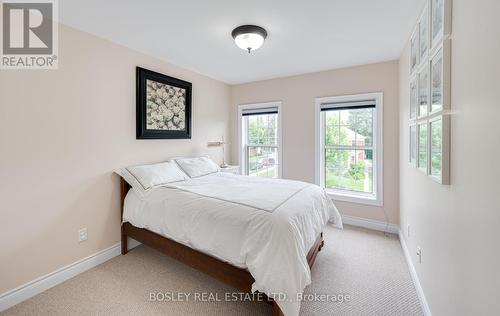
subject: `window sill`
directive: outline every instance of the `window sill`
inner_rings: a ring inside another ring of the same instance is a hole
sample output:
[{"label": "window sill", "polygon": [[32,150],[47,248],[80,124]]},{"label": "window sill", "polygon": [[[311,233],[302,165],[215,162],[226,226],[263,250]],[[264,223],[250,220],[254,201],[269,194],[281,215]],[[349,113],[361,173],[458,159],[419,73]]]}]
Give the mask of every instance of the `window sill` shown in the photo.
[{"label": "window sill", "polygon": [[343,192],[336,191],[338,190],[325,189],[330,198],[335,201],[340,201],[353,203],[367,205],[379,206],[383,206],[382,200],[370,195],[357,194],[353,193]]}]

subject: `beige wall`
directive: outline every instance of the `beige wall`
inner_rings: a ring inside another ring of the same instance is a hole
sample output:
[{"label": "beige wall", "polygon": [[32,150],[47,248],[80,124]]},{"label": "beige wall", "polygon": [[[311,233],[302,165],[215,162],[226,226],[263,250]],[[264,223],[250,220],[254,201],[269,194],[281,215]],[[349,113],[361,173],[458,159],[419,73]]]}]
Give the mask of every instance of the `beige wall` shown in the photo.
[{"label": "beige wall", "polygon": [[384,92],[384,207],[379,207],[341,202],[335,202],[342,214],[382,221],[386,222],[385,210],[390,223],[398,223],[399,202],[398,195],[398,61],[387,62],[363,66],[341,69],[232,86],[232,96],[231,100],[232,110],[231,131],[232,141],[235,145],[232,149],[232,162],[237,163],[238,159],[237,140],[237,106],[240,104],[270,101],[282,101],[283,131],[283,177],[315,183],[315,121],[314,117],[315,97],[346,95],[373,92]]},{"label": "beige wall", "polygon": [[[59,69],[51,71],[0,71],[0,250],[0,294],[119,242],[119,189],[117,176],[112,174],[113,169],[125,165],[157,161],[170,156],[207,153],[220,160],[220,149],[206,149],[207,142],[217,140],[228,131],[230,87],[222,83],[166,63],[129,49],[61,25],[60,30],[60,56]],[[193,135],[191,140],[135,140],[135,66],[140,66],[189,81],[193,83]],[[89,241],[78,244],[77,229],[88,227]]]},{"label": "beige wall", "polygon": [[[453,5],[452,66],[451,162],[451,186],[440,185],[408,165],[408,140],[409,94],[408,81],[409,71],[407,46],[400,60],[400,205],[401,227],[406,230],[407,225],[411,225],[411,235],[404,236],[433,315],[496,315],[500,309],[500,257],[499,244],[500,210],[500,167],[499,163],[500,113],[500,42],[498,38],[500,2],[496,0],[473,1],[455,0]],[[415,254],[417,245],[423,248],[422,264],[418,264]]]}]

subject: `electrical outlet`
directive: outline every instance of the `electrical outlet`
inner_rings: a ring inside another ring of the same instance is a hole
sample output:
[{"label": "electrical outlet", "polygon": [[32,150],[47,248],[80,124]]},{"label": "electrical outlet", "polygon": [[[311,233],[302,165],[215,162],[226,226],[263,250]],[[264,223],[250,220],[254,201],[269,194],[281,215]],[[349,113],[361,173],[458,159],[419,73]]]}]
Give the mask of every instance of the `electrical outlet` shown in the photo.
[{"label": "electrical outlet", "polygon": [[417,246],[417,253],[416,253],[418,258],[419,264],[422,264],[422,250],[420,246]]},{"label": "electrical outlet", "polygon": [[88,239],[88,235],[87,228],[83,228],[78,231],[78,238],[79,242],[83,242],[87,240]]},{"label": "electrical outlet", "polygon": [[410,238],[410,226],[408,223],[407,228],[407,237]]}]

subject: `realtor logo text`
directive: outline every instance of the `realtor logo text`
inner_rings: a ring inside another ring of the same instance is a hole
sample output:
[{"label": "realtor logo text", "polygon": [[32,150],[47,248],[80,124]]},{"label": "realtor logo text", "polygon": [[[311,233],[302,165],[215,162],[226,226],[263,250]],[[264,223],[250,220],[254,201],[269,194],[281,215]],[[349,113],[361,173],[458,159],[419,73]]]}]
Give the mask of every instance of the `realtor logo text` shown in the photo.
[{"label": "realtor logo text", "polygon": [[0,68],[5,69],[56,69],[58,66],[58,39],[57,6],[56,0],[23,1],[15,0],[3,0],[1,3],[2,28],[1,32],[2,36],[1,45]]}]

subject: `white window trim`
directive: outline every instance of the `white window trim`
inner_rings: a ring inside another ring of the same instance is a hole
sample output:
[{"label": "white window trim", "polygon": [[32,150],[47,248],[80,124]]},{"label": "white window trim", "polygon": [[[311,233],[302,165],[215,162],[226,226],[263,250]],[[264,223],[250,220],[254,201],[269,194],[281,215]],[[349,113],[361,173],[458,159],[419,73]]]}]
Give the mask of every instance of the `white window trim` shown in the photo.
[{"label": "white window trim", "polygon": [[323,125],[321,122],[321,105],[325,103],[332,103],[353,102],[371,100],[375,100],[376,108],[374,122],[377,122],[374,131],[374,157],[376,169],[374,173],[375,196],[363,196],[363,193],[343,192],[336,190],[327,189],[326,191],[333,200],[343,201],[355,203],[379,206],[383,206],[383,113],[383,92],[372,93],[352,95],[325,97],[320,97],[315,99],[315,174],[315,183],[324,188],[324,157],[322,148],[324,147],[322,133],[323,135]]},{"label": "white window trim", "polygon": [[242,131],[242,113],[244,110],[265,108],[276,107],[278,110],[278,174],[278,178],[282,178],[283,163],[282,148],[283,150],[282,141],[282,101],[270,101],[272,102],[258,103],[246,104],[242,104],[238,105],[238,115],[237,119],[238,125],[238,158],[240,169],[241,174],[246,175],[247,171],[246,169],[247,167],[245,149],[245,141],[246,135]]}]

